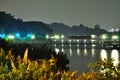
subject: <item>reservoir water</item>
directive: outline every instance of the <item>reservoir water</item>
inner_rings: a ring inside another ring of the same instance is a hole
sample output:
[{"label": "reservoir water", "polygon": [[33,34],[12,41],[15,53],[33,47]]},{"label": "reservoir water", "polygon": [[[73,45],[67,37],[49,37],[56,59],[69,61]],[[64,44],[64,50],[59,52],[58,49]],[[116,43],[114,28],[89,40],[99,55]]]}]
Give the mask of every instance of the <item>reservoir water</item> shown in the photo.
[{"label": "reservoir water", "polygon": [[89,47],[86,46],[88,45],[80,47],[80,45],[74,45],[74,48],[73,45],[68,45],[70,46],[65,47],[65,45],[62,45],[62,47],[60,47],[55,44],[56,51],[61,51],[65,53],[70,61],[70,64],[67,66],[71,69],[69,70],[72,71],[78,70],[78,74],[80,74],[80,73],[89,71],[88,64],[91,63],[95,63],[100,57],[101,55],[102,59],[106,58],[107,59],[114,58],[115,60],[115,64],[113,65],[116,65],[117,64],[120,57],[120,50],[110,49],[112,50],[105,50],[101,48],[96,48],[95,46]]}]

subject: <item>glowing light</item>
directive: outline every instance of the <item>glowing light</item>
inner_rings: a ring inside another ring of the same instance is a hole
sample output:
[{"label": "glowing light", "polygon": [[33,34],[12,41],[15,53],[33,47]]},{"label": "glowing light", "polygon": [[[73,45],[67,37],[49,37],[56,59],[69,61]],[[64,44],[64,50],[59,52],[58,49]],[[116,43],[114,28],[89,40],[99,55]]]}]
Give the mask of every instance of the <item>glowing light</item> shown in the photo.
[{"label": "glowing light", "polygon": [[8,35],[9,40],[10,39],[14,39],[14,36],[12,35]]},{"label": "glowing light", "polygon": [[35,39],[35,35],[33,35],[32,34],[31,39]]},{"label": "glowing light", "polygon": [[106,50],[102,49],[100,55],[102,60],[105,61],[103,60],[107,59],[107,54]]},{"label": "glowing light", "polygon": [[85,43],[84,45],[85,49],[87,45]]},{"label": "glowing light", "polygon": [[91,53],[92,51],[92,56],[94,59],[95,55],[95,49],[93,47]]},{"label": "glowing light", "polygon": [[96,35],[91,35],[91,39],[92,37],[93,39],[97,37]]},{"label": "glowing light", "polygon": [[63,44],[64,41],[65,40],[61,40]]},{"label": "glowing light", "polygon": [[64,48],[63,47],[61,51],[64,52]]},{"label": "glowing light", "polygon": [[92,39],[91,42],[94,43],[96,41]]},{"label": "glowing light", "polygon": [[116,32],[119,32],[119,28],[118,29],[117,27]]},{"label": "glowing light", "polygon": [[18,37],[21,35],[18,33],[16,33],[15,36]]},{"label": "glowing light", "polygon": [[113,34],[112,39],[116,39],[114,40],[119,39],[119,36],[118,35],[114,35]]},{"label": "glowing light", "polygon": [[113,63],[114,66],[117,66],[119,62],[119,55],[118,51],[114,49],[115,50],[112,50],[111,54],[111,58],[114,60]]},{"label": "glowing light", "polygon": [[85,47],[84,51],[84,55],[87,56],[87,49]]},{"label": "glowing light", "polygon": [[93,44],[92,43],[92,47],[95,47],[97,45]]},{"label": "glowing light", "polygon": [[68,41],[71,42],[71,40]]},{"label": "glowing light", "polygon": [[72,56],[72,49],[70,48],[69,52],[70,50],[70,56]]},{"label": "glowing light", "polygon": [[49,39],[49,35],[46,35],[46,39]]},{"label": "glowing light", "polygon": [[80,56],[80,50],[81,49],[77,48],[77,55]]},{"label": "glowing light", "polygon": [[54,37],[55,39],[59,39],[60,38],[59,35],[55,35]]},{"label": "glowing light", "polygon": [[79,40],[76,41],[79,42]]},{"label": "glowing light", "polygon": [[55,50],[56,54],[58,54],[59,50],[57,47]]},{"label": "glowing light", "polygon": [[87,40],[84,40],[85,44]]},{"label": "glowing light", "polygon": [[0,37],[3,38],[5,37],[5,34],[0,34]]},{"label": "glowing light", "polygon": [[64,35],[61,35],[61,38],[64,38]]},{"label": "glowing light", "polygon": [[107,34],[103,34],[101,38],[105,40],[106,39],[108,39],[108,35]]}]

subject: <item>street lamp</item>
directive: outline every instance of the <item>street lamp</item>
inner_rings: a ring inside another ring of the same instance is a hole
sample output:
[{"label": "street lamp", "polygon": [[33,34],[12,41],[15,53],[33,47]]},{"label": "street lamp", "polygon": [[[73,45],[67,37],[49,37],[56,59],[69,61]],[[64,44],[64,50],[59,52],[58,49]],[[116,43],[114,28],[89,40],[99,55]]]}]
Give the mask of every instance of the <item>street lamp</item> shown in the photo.
[{"label": "street lamp", "polygon": [[8,39],[13,39],[16,38],[12,35],[8,35]]},{"label": "street lamp", "polygon": [[46,39],[49,39],[49,35],[46,35]]}]

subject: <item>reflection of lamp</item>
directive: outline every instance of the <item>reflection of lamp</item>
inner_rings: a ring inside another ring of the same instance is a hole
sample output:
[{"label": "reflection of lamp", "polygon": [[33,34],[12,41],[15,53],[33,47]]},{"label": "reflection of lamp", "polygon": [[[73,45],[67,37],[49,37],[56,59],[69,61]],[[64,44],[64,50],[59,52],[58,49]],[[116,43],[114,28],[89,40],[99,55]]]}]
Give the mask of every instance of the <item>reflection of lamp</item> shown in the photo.
[{"label": "reflection of lamp", "polygon": [[59,50],[57,47],[55,50],[56,54],[58,54]]},{"label": "reflection of lamp", "polygon": [[112,50],[111,55],[112,60],[113,58],[113,65],[116,66],[118,65],[119,61],[119,52],[116,50]]},{"label": "reflection of lamp", "polygon": [[102,49],[100,55],[101,53],[101,57],[103,61],[106,59],[107,59],[107,54],[106,50]]}]

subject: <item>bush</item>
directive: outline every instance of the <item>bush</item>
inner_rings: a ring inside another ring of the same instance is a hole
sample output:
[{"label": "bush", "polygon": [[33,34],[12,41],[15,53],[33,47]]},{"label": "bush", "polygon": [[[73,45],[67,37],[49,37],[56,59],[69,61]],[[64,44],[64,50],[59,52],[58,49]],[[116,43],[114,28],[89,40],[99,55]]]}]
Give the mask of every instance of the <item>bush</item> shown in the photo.
[{"label": "bush", "polygon": [[60,68],[58,68],[57,63],[57,58],[55,58],[52,54],[51,57],[49,60],[45,59],[30,60],[28,57],[28,49],[26,49],[24,55],[22,59],[19,55],[16,59],[12,53],[12,50],[9,51],[8,54],[5,54],[5,52],[1,47],[0,54],[0,62],[1,60],[0,68],[0,80],[119,80],[120,78],[120,62],[117,66],[113,66],[113,59],[109,60],[111,61],[106,60],[102,61],[100,58],[96,63],[91,63],[87,66],[90,67],[90,71],[86,73],[83,72],[81,75],[76,76],[77,70],[73,72],[70,72]]}]

